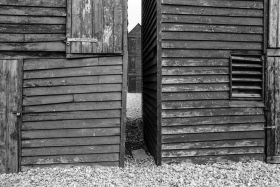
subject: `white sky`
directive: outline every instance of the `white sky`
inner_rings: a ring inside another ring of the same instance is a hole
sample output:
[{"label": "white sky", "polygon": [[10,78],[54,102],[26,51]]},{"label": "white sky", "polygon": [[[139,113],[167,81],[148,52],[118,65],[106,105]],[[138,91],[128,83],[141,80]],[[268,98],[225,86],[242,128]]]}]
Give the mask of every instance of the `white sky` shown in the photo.
[{"label": "white sky", "polygon": [[138,23],[141,24],[141,0],[128,0],[128,23],[129,21],[128,26],[128,31],[131,31]]}]

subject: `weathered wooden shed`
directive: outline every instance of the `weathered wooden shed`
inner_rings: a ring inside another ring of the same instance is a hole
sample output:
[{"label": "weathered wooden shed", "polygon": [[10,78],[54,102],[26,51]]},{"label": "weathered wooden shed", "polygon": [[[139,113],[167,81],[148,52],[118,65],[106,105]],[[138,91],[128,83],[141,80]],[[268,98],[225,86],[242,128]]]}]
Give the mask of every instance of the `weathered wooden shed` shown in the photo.
[{"label": "weathered wooden shed", "polygon": [[[270,4],[270,14],[274,13],[279,15],[279,0],[274,0],[148,0],[143,0],[142,7],[143,73],[143,102],[144,136],[149,150],[156,160],[157,164],[168,163],[181,163],[185,162],[198,163],[205,163],[221,161],[248,161],[253,159],[262,161],[266,158],[270,140],[266,141],[265,132],[273,132],[272,136],[277,139],[277,132],[271,123],[266,123],[266,114],[272,113],[274,119],[276,114],[275,106],[270,106],[272,100],[279,101],[279,96],[271,95],[271,100],[266,102],[270,107],[265,108],[266,93],[279,93],[279,71],[275,71],[277,78],[271,74],[270,65],[266,61],[268,37],[267,29],[269,18],[267,14]],[[273,29],[279,28],[279,20],[270,20]],[[265,85],[266,76],[272,76],[273,81]],[[279,38],[279,30],[273,33]],[[272,92],[271,89],[274,84],[278,85]],[[271,83],[271,87],[264,86]]]},{"label": "weathered wooden shed", "polygon": [[127,81],[127,1],[115,0],[0,0],[0,153],[0,173],[16,172],[34,167],[67,166],[71,165],[104,166],[124,166],[125,120]]}]

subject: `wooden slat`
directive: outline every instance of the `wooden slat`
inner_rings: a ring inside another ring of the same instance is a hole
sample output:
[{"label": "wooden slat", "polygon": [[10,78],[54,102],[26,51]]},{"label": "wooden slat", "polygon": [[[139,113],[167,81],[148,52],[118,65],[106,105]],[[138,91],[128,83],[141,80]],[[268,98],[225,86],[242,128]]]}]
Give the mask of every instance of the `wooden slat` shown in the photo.
[{"label": "wooden slat", "polygon": [[25,88],[23,91],[23,95],[26,96],[31,96],[50,95],[57,95],[74,94],[93,93],[117,92],[122,90],[121,84],[98,84],[97,85],[93,85],[73,86],[67,86],[53,87]]},{"label": "wooden slat", "polygon": [[53,7],[66,7],[66,0],[58,0],[60,1],[54,0],[35,0],[37,1],[31,0],[22,0],[16,1],[4,0],[0,0],[0,5],[5,5],[22,6],[32,6]]},{"label": "wooden slat", "polygon": [[[162,84],[178,84],[195,83],[225,83],[229,82],[229,77],[227,76],[215,75],[217,76],[163,76],[162,79]],[[189,74],[193,74],[198,75],[201,73],[205,72],[205,74],[209,74],[207,73],[213,72],[213,74],[218,73],[216,74],[221,73],[217,70],[209,70],[209,72],[203,68],[201,69],[203,70],[199,71],[195,69]],[[172,68],[172,71],[169,71],[164,68],[162,70],[164,74],[169,73],[175,72]],[[186,71],[182,70],[175,73],[181,72],[180,73],[182,72],[187,75]],[[192,72],[194,72],[199,72],[196,74]],[[226,70],[227,71],[228,71],[227,67]]]},{"label": "wooden slat", "polygon": [[119,161],[112,161],[108,162],[104,162],[88,163],[79,163],[61,164],[54,164],[38,165],[34,165],[36,164],[21,166],[21,171],[23,172],[27,171],[31,169],[43,169],[57,168],[64,168],[81,167],[90,167],[94,168],[103,167],[120,167]]},{"label": "wooden slat", "polygon": [[8,42],[13,43],[18,42],[16,43],[25,42],[52,42],[61,41],[65,40],[65,35],[63,34],[5,34],[1,33],[0,38],[0,42]]},{"label": "wooden slat", "polygon": [[262,45],[264,44],[260,43],[252,43],[246,42],[248,43],[240,42],[225,42],[201,41],[163,41],[162,43],[162,47],[164,48],[173,49],[171,48],[182,49],[222,49],[249,50],[262,50],[263,46]]},{"label": "wooden slat", "polygon": [[170,101],[175,100],[179,101],[192,100],[203,100],[220,99],[229,99],[229,93],[227,92],[190,92],[188,93],[162,93],[162,100],[165,101]]},{"label": "wooden slat", "polygon": [[232,81],[241,82],[262,82],[262,80],[261,79],[253,78],[232,78]]},{"label": "wooden slat", "polygon": [[201,109],[181,110],[164,110],[162,113],[162,117],[165,118],[182,117],[186,117],[205,116],[219,116],[238,115],[259,115],[264,114],[263,109],[261,108],[230,108],[226,109]]},{"label": "wooden slat", "polygon": [[24,80],[23,86],[27,88],[30,87],[43,87],[62,86],[82,85],[102,84],[111,83],[121,83],[122,81],[122,75],[111,75],[107,76],[95,76],[77,77],[63,78],[43,79],[32,79]]},{"label": "wooden slat", "polygon": [[253,108],[257,107],[258,108],[262,108],[264,107],[264,103],[263,102],[255,101],[240,101],[220,100],[205,100],[203,101],[177,101],[163,102],[162,104],[162,108],[165,109],[179,109],[198,108],[226,108],[230,107],[245,108]]},{"label": "wooden slat", "polygon": [[229,161],[234,162],[242,162],[247,163],[253,160],[263,162],[264,158],[263,154],[247,154],[245,155],[233,155],[215,156],[204,156],[190,157],[172,158],[163,158],[163,163],[168,164],[174,163],[181,164],[191,163],[194,164],[221,163],[228,163]]},{"label": "wooden slat", "polygon": [[264,150],[264,148],[262,147],[247,147],[243,148],[228,148],[210,149],[192,150],[185,150],[175,151],[177,150],[171,151],[163,151],[162,156],[165,157],[178,157],[197,156],[216,155],[240,155],[247,154],[262,154]]},{"label": "wooden slat", "polygon": [[162,0],[160,1],[164,4],[183,5],[195,6],[210,7],[222,7],[237,8],[256,9],[263,9],[263,2],[259,1],[258,2],[254,1],[240,1],[222,0],[214,0],[216,1],[210,0],[187,0],[189,1],[181,0]]},{"label": "wooden slat", "polygon": [[74,101],[77,102],[81,102],[98,101],[118,101],[122,99],[122,95],[121,92],[116,92],[114,93],[102,93],[98,94],[100,93],[94,94],[96,93],[92,94],[75,94],[74,97]]},{"label": "wooden slat", "polygon": [[[229,65],[229,60],[227,59],[196,59],[182,58],[184,59],[178,58],[170,58],[172,59],[167,58],[163,58],[162,62],[162,66],[176,66],[174,67],[181,66],[187,66],[185,67],[192,66],[201,66],[205,67],[212,66],[223,66],[228,67]],[[177,35],[176,33],[175,35]]]},{"label": "wooden slat", "polygon": [[91,145],[89,146],[96,145],[110,145],[119,144],[120,142],[120,136],[108,136],[106,137],[88,137],[68,138],[48,139],[23,140],[22,143],[22,147],[25,148],[35,148],[52,147],[71,146],[82,146]]},{"label": "wooden slat", "polygon": [[29,130],[42,130],[61,129],[81,129],[85,128],[112,127],[120,127],[120,119],[116,118],[114,119],[89,119],[75,120],[71,120],[51,121],[31,122],[24,122],[22,125],[22,130],[26,131]]},{"label": "wooden slat", "polygon": [[22,131],[21,135],[23,140],[26,139],[35,139],[54,138],[63,138],[86,137],[105,136],[113,136],[120,135],[120,128],[96,128],[94,129],[73,129],[53,130],[42,130],[26,131]]},{"label": "wooden slat", "polygon": [[232,89],[245,90],[261,90],[263,89],[259,86],[232,86]]},{"label": "wooden slat", "polygon": [[225,91],[229,90],[229,85],[227,84],[184,84],[180,85],[163,85],[162,88],[162,92],[188,92],[193,91],[191,92],[209,91]]},{"label": "wooden slat", "polygon": [[26,16],[12,16],[0,15],[0,23],[11,24],[20,24],[18,25],[25,24],[62,24],[66,24],[66,19],[63,17],[44,17]]},{"label": "wooden slat", "polygon": [[16,24],[1,24],[0,27],[0,32],[2,33],[27,34],[46,34],[44,33],[53,34],[65,34],[66,30],[65,25],[21,25],[20,27]]},{"label": "wooden slat", "polygon": [[236,17],[232,17],[208,16],[202,16],[178,15],[164,15],[163,13],[162,18],[162,22],[184,23],[190,23],[205,24],[209,24],[216,25],[214,24],[220,25],[218,24],[225,25],[243,25],[262,26],[263,24],[263,19],[261,18],[251,18],[241,17],[243,18]]},{"label": "wooden slat", "polygon": [[232,64],[232,67],[249,68],[262,68],[262,65],[258,64],[243,64],[245,63],[239,64],[236,63]]},{"label": "wooden slat", "polygon": [[209,25],[196,24],[192,24],[172,23],[162,23],[162,30],[165,31],[183,31],[200,32],[204,32],[217,33],[215,32],[224,33],[235,33],[246,34],[244,33],[253,34],[262,34],[263,32],[263,28],[261,27],[253,26],[255,27],[249,26],[238,26],[218,25],[213,25],[209,26]]},{"label": "wooden slat", "polygon": [[0,50],[3,51],[51,51],[60,52],[65,51],[65,44],[61,42],[40,42],[38,43],[0,43]]},{"label": "wooden slat", "polygon": [[45,58],[65,58],[65,53],[59,52],[42,52],[44,51],[38,52],[27,52],[19,51],[15,52],[11,51],[4,51],[0,53],[0,58],[3,59],[26,59]]},{"label": "wooden slat", "polygon": [[239,71],[236,70],[232,71],[232,74],[235,75],[262,75],[262,72],[258,71]]},{"label": "wooden slat", "polygon": [[23,100],[23,106],[41,105],[51,104],[60,103],[64,103],[73,102],[74,100],[74,96],[72,95],[61,95],[57,96],[53,96],[33,97],[24,97]]},{"label": "wooden slat", "polygon": [[248,98],[253,98],[251,97],[255,98],[253,97],[257,98],[260,98],[261,96],[261,94],[240,94],[236,93],[238,94],[233,93],[232,96],[233,97]]},{"label": "wooden slat", "polygon": [[171,144],[162,144],[163,150],[170,150],[191,149],[196,149],[211,148],[215,147],[216,148],[237,147],[259,147],[264,146],[265,143],[263,139],[247,139],[243,140],[237,140],[219,141],[200,142],[181,143]]},{"label": "wooden slat", "polygon": [[120,116],[120,110],[105,110],[103,111],[91,111],[73,112],[69,112],[51,113],[47,113],[31,114],[27,114],[23,115],[23,121],[40,121],[59,120],[68,120],[87,119],[94,119],[113,118],[119,118]]},{"label": "wooden slat", "polygon": [[68,147],[60,147],[40,148],[34,148],[22,149],[22,156],[41,156],[60,155],[65,155],[82,154],[80,153],[86,154],[90,154],[99,153],[97,154],[104,153],[115,153],[120,151],[119,145],[103,145],[101,146],[88,146]]},{"label": "wooden slat", "polygon": [[75,155],[59,156],[55,156],[27,157],[23,157],[22,160],[21,164],[23,165],[36,164],[48,164],[71,163],[81,163],[86,162],[84,163],[93,162],[119,161],[119,153],[115,153],[113,154],[100,154],[80,155]]},{"label": "wooden slat", "polygon": [[237,16],[244,17],[263,17],[263,12],[262,10],[246,9],[240,9],[226,8],[220,9],[222,8],[203,7],[183,6],[176,6],[172,5],[172,6],[163,5],[162,8],[162,13],[165,14],[175,14],[194,15],[199,15],[218,16],[230,16],[239,17]]},{"label": "wooden slat", "polygon": [[262,62],[262,59],[260,58],[244,57],[238,56],[232,56],[231,58],[236,61],[241,61],[256,62]]},{"label": "wooden slat", "polygon": [[122,66],[100,66],[96,67],[90,67],[72,68],[64,69],[46,70],[30,71],[26,71],[24,74],[24,79],[44,78],[61,77],[66,77],[81,76],[100,75],[107,75],[118,74],[122,74]]},{"label": "wooden slat", "polygon": [[234,34],[214,33],[205,33],[185,32],[163,32],[162,37],[167,40],[188,40],[193,41],[191,40],[208,41],[226,41],[231,42],[235,41],[244,42],[262,42],[263,40],[263,36],[258,34],[249,34],[251,35],[245,34]]},{"label": "wooden slat", "polygon": [[182,143],[187,142],[206,141],[213,141],[224,140],[222,141],[231,140],[235,140],[254,139],[263,139],[264,137],[264,131],[255,131],[251,132],[237,132],[217,133],[207,133],[197,134],[193,134],[169,135],[164,135],[162,138],[163,143]]},{"label": "wooden slat", "polygon": [[269,27],[268,42],[269,48],[275,48],[280,46],[277,46],[277,43],[279,39],[279,35],[278,37],[279,32],[278,29],[279,29],[278,25],[279,21],[279,1],[275,0],[270,0],[269,13]]},{"label": "wooden slat", "polygon": [[240,124],[245,123],[264,123],[265,121],[264,116],[262,115],[255,115],[257,116],[251,115],[253,116],[224,116],[204,117],[184,118],[171,118],[163,119],[162,122],[162,126],[173,126],[192,125],[199,125],[218,124],[227,124],[236,123]]},{"label": "wooden slat", "polygon": [[191,75],[212,74],[229,74],[229,68],[227,67],[177,67],[166,67],[162,68],[162,74],[165,75]]},{"label": "wooden slat", "polygon": [[0,10],[1,14],[6,15],[16,15],[29,16],[27,15],[34,16],[61,16],[65,17],[66,15],[66,9],[64,8],[49,8],[35,7],[37,8],[29,7],[11,6],[0,6]]},{"label": "wooden slat", "polygon": [[237,124],[231,125],[233,124],[217,125],[212,125],[203,126],[201,125],[197,126],[193,126],[173,127],[163,127],[162,130],[162,134],[166,135],[170,135],[175,134],[173,135],[184,134],[203,133],[210,133],[229,132],[238,132],[243,131],[241,132],[252,131],[260,131],[264,129],[264,123],[259,123],[255,124],[250,124],[252,125],[244,124]]}]

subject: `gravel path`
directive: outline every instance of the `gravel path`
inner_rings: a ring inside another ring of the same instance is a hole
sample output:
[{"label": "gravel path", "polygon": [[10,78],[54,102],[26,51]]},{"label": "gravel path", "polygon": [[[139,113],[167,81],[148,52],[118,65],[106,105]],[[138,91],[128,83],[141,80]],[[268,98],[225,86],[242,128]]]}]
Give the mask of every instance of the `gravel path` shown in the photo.
[{"label": "gravel path", "polygon": [[128,94],[127,128],[126,157],[125,168],[101,168],[79,167],[63,168],[35,169],[17,174],[6,174],[0,175],[0,187],[50,186],[69,187],[106,186],[119,186],[123,187],[130,186],[140,187],[151,186],[171,186],[178,187],[176,186],[190,187],[194,186],[201,187],[245,187],[249,186],[260,187],[276,187],[280,186],[280,165],[269,165],[261,162],[241,163],[220,163],[205,165],[195,165],[191,164],[175,165],[164,165],[160,167],[155,166],[152,156],[145,160],[136,161],[132,158],[131,151],[138,149],[143,149],[147,151],[143,138],[143,131],[142,133],[143,124],[141,118],[142,114],[141,107],[141,94]]}]

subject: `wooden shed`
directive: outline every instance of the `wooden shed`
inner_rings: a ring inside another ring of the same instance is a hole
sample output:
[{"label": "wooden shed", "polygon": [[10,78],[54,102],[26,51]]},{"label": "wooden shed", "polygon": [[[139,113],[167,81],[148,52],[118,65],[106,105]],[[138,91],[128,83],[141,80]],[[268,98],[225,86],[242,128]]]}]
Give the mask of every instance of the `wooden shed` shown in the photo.
[{"label": "wooden shed", "polygon": [[[269,110],[265,106],[265,93],[269,92],[271,88],[265,87],[266,75],[270,76],[269,71],[265,66],[267,50],[268,0],[143,0],[142,5],[143,68],[143,102],[144,136],[149,150],[156,160],[157,164],[168,163],[207,163],[223,161],[236,161],[265,160],[267,153],[267,144],[271,143],[265,139],[265,129],[269,132],[276,129],[271,128],[271,123],[266,123],[266,114]],[[279,5],[271,5],[276,14],[279,10]],[[276,28],[279,20],[274,20],[271,28]],[[279,95],[279,76],[276,89]],[[271,100],[280,100],[277,96]],[[269,2],[277,4],[278,0]],[[273,33],[279,36],[279,31]],[[275,110],[270,111],[275,116]]]},{"label": "wooden shed", "polygon": [[124,166],[125,123],[127,80],[127,1],[117,0],[0,0],[0,153],[0,173],[9,173],[36,167],[67,166],[85,165],[90,166]]}]

